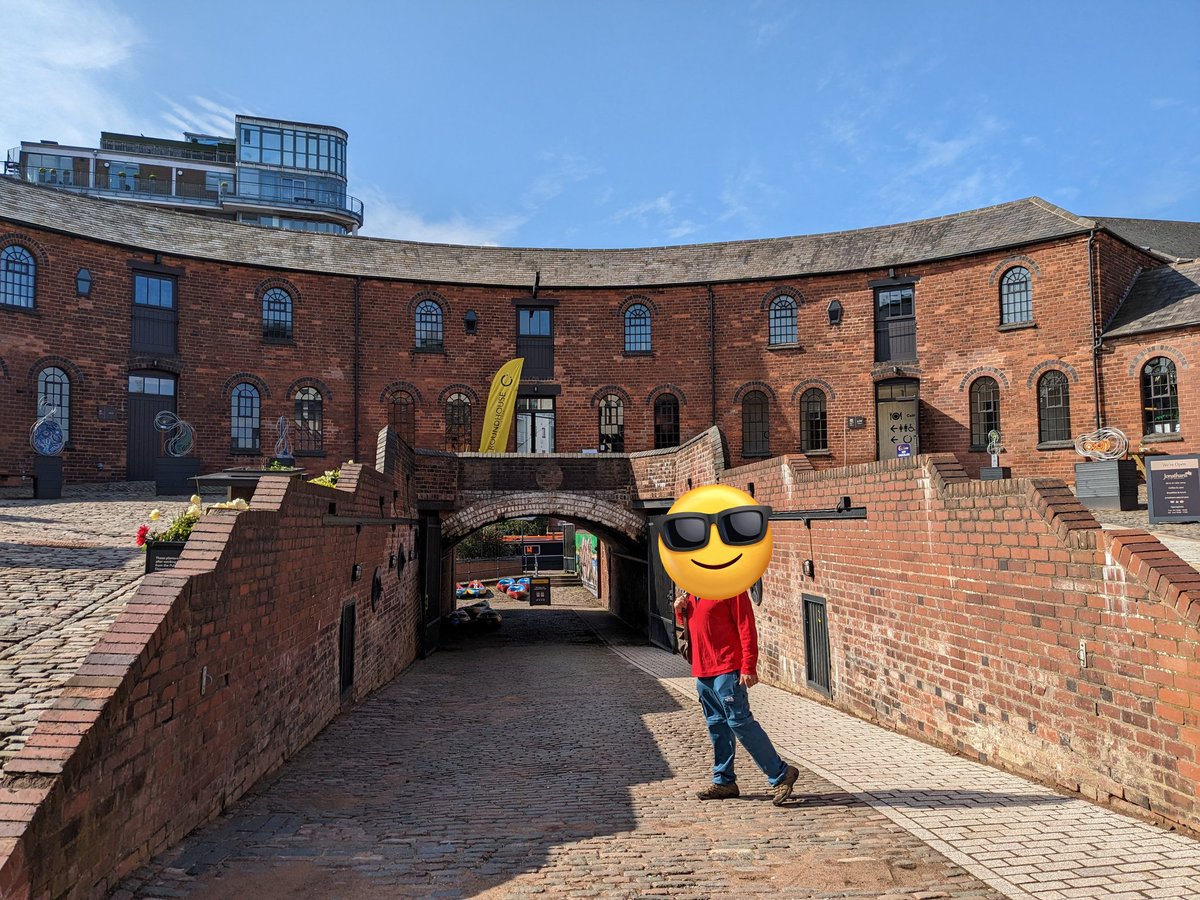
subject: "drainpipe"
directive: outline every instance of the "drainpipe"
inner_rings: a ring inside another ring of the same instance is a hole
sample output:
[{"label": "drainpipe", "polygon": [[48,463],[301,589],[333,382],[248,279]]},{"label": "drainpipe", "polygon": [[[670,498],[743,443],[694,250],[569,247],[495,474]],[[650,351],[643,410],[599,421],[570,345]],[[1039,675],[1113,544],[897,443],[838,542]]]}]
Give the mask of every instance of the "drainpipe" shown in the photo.
[{"label": "drainpipe", "polygon": [[353,458],[357,461],[361,461],[360,448],[360,358],[361,316],[360,312],[361,300],[361,276],[355,276],[353,296]]},{"label": "drainpipe", "polygon": [[715,298],[711,284],[706,286],[709,304],[710,381],[711,396],[710,424],[714,427],[717,423],[717,398],[716,375],[715,328]]},{"label": "drainpipe", "polygon": [[1094,228],[1090,231],[1087,245],[1088,261],[1089,291],[1093,328],[1092,356],[1094,400],[1095,404],[1095,420],[1097,430],[1103,426],[1101,387],[1099,368],[1099,357],[1102,341],[1101,332],[1102,324],[1100,320],[1098,309],[1098,301],[1095,282],[1093,245],[1098,231]]}]

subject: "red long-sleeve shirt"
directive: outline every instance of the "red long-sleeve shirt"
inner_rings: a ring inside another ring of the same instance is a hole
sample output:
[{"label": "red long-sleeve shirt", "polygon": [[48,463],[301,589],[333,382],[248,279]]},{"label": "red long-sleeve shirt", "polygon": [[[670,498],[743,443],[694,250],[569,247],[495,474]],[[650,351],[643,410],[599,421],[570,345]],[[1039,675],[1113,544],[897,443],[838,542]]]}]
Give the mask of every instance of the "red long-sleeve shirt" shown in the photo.
[{"label": "red long-sleeve shirt", "polygon": [[691,644],[692,673],[696,677],[708,677],[735,672],[755,676],[758,656],[757,635],[752,606],[748,593],[744,592],[731,599],[712,600],[686,595],[684,609],[676,614],[681,623],[686,617]]}]

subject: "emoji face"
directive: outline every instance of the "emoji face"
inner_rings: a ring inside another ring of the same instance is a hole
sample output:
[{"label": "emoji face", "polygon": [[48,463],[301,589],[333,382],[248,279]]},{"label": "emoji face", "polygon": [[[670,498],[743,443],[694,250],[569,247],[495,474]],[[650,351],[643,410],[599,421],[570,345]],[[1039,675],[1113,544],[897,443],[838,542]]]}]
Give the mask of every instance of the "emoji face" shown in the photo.
[{"label": "emoji face", "polygon": [[770,508],[759,504],[747,493],[727,485],[707,485],[688,491],[675,502],[662,522],[659,535],[659,552],[665,570],[674,582],[689,593],[709,599],[731,598],[748,589],[761,577],[770,562],[773,546],[769,522]]}]

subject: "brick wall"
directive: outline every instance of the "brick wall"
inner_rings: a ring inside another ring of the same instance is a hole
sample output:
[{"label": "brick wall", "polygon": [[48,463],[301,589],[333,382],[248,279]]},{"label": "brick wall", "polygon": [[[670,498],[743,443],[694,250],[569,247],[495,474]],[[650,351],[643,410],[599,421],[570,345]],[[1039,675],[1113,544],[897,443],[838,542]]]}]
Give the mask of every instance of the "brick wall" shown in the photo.
[{"label": "brick wall", "polygon": [[1147,435],[1146,446],[1154,451],[1170,453],[1198,452],[1196,423],[1200,421],[1200,378],[1197,373],[1200,365],[1200,329],[1193,326],[1168,332],[1155,332],[1132,339],[1105,340],[1105,352],[1101,355],[1104,392],[1108,399],[1105,424],[1121,429],[1129,438],[1131,449],[1137,449],[1144,432],[1141,392],[1142,369],[1153,358],[1163,356],[1174,362],[1176,369],[1180,422],[1180,432],[1169,435]]},{"label": "brick wall", "polygon": [[[720,480],[744,489],[753,481],[757,499],[778,509],[829,509],[843,495],[868,508],[867,520],[774,522],[775,549],[758,615],[764,680],[820,700],[807,679],[802,598],[805,593],[826,599],[832,663],[832,703],[841,709],[932,743],[1138,813],[1200,831],[1200,576],[1144,532],[1102,532],[1090,514],[1054,479],[970,482],[952,456],[856,465],[840,472],[800,472],[786,460],[731,470]],[[801,574],[805,559],[814,560],[814,578]],[[1086,649],[1086,667],[1079,663],[1080,641]]]},{"label": "brick wall", "polygon": [[[313,738],[339,711],[387,682],[415,658],[420,610],[416,562],[407,560],[415,538],[413,526],[323,524],[323,517],[409,517],[414,506],[401,471],[395,482],[360,466],[346,466],[338,490],[276,477],[262,480],[248,512],[210,514],[196,527],[176,570],[146,577],[134,598],[40,721],[22,752],[10,762],[0,794],[0,895],[20,897],[23,884],[34,896],[83,897],[101,893],[125,873],[214,816]],[[341,691],[339,630],[344,607],[355,603],[354,681],[350,691]],[[382,594],[373,599],[373,573],[380,570]],[[352,582],[351,562],[362,565],[362,577]]]},{"label": "brick wall", "polygon": [[[297,460],[315,474],[336,461],[370,453],[364,439],[388,423],[391,392],[406,389],[416,398],[415,446],[445,448],[445,399],[456,390],[473,397],[472,446],[477,446],[488,388],[496,368],[515,354],[515,299],[528,298],[526,289],[363,279],[344,275],[286,272],[195,258],[162,257],[161,265],[178,268],[178,358],[154,360],[130,354],[131,261],[154,265],[154,253],[0,222],[0,234],[15,235],[39,257],[37,310],[0,309],[0,474],[29,470],[31,455],[24,438],[34,413],[36,372],[50,358],[62,360],[72,377],[72,442],[64,455],[69,481],[125,477],[128,422],[127,373],[136,368],[159,368],[179,374],[178,414],[196,427],[197,449],[205,471],[255,462],[271,453],[277,416],[293,417],[297,387],[315,385],[324,400],[324,454]],[[567,453],[598,446],[598,400],[614,392],[624,401],[625,450],[635,453],[653,448],[653,399],[668,390],[679,398],[681,440],[686,440],[717,424],[728,437],[727,458],[744,464],[741,397],[754,388],[769,395],[771,455],[800,450],[799,397],[812,386],[826,393],[829,450],[809,455],[814,468],[829,468],[876,458],[874,383],[895,376],[894,366],[874,361],[874,294],[870,285],[884,270],[713,284],[715,371],[710,369],[709,286],[685,285],[634,291],[620,288],[560,289],[544,285],[537,297],[554,304],[556,449]],[[954,452],[972,474],[989,459],[969,446],[969,384],[981,374],[996,378],[1001,388],[1001,427],[1013,473],[1072,477],[1070,448],[1038,449],[1036,378],[1050,366],[1070,376],[1072,433],[1091,429],[1095,419],[1091,369],[1091,322],[1086,235],[900,268],[899,276],[915,278],[918,359],[899,368],[921,380],[921,450]],[[261,449],[246,456],[230,451],[230,391],[242,379],[261,386]],[[999,325],[998,277],[1012,264],[1026,265],[1032,276],[1035,327],[1002,330]],[[1149,257],[1103,234],[1097,243],[1099,290],[1107,309]],[[271,286],[284,286],[294,297],[292,342],[267,342],[262,335],[262,293]],[[798,297],[798,345],[769,347],[768,298],[782,288]],[[443,307],[444,353],[414,350],[416,303],[432,296]],[[622,311],[633,301],[651,308],[653,350],[647,354],[625,353]],[[76,297],[73,276],[84,265],[94,274],[91,297]],[[845,307],[841,325],[829,325],[826,307],[835,298]],[[470,309],[478,314],[476,333],[467,335],[462,316]],[[864,429],[843,428],[846,416],[865,416]],[[1123,403],[1123,383],[1107,394],[1113,403]],[[359,353],[355,354],[357,294]],[[359,419],[355,435],[356,381]]]}]

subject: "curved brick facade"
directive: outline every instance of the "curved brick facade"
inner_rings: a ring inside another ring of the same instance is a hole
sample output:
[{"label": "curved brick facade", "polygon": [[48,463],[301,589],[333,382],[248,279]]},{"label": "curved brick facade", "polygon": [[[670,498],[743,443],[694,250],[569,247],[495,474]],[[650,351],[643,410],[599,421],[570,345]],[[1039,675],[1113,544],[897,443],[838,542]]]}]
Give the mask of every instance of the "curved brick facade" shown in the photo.
[{"label": "curved brick facade", "polygon": [[[1006,464],[1017,475],[1054,475],[1071,481],[1075,452],[1065,444],[1038,447],[1038,378],[1051,368],[1067,375],[1072,436],[1096,427],[1098,386],[1108,422],[1138,435],[1138,376],[1125,370],[1144,348],[1166,342],[1199,359],[1190,330],[1122,339],[1118,353],[1092,358],[1093,323],[1115,310],[1139,272],[1163,262],[1081,218],[1034,199],[934,220],[833,235],[648,250],[576,251],[454,247],[279,232],[102,201],[0,179],[0,234],[29,248],[38,262],[34,308],[0,305],[0,412],[0,475],[28,475],[32,457],[25,440],[46,358],[70,376],[70,443],[64,455],[68,480],[85,481],[134,477],[136,411],[129,392],[129,374],[177,376],[177,413],[194,426],[204,470],[254,463],[271,454],[277,417],[294,418],[301,388],[316,390],[323,401],[321,446],[299,441],[299,462],[314,472],[370,452],[370,438],[394,416],[402,433],[408,415],[415,447],[448,447],[445,400],[457,393],[473,400],[465,449],[477,448],[490,378],[501,363],[517,354],[517,313],[532,306],[551,310],[554,360],[548,377],[523,381],[523,392],[554,400],[554,451],[572,452],[600,446],[598,392],[622,397],[624,451],[654,450],[656,400],[675,394],[681,443],[716,424],[726,436],[731,464],[806,449],[800,397],[815,387],[827,402],[824,449],[808,454],[813,467],[827,468],[877,459],[876,384],[901,376],[920,380],[919,452],[952,452],[973,475],[989,456],[971,443],[970,384],[986,375],[998,384]],[[166,278],[174,284],[176,352],[139,348],[134,296],[137,277]],[[877,360],[876,291],[907,285],[914,289],[915,359]],[[1014,264],[1031,273],[1033,320],[1020,326],[1001,326],[998,275]],[[258,404],[258,447],[235,449],[233,406],[241,383],[254,386]],[[650,349],[627,350],[624,312],[635,302],[650,312]],[[280,285],[291,294],[290,320],[264,336],[264,295]],[[430,301],[441,311],[442,347],[419,347],[418,318]],[[1200,385],[1181,358],[1177,369],[1185,431]],[[751,422],[758,435],[743,434],[747,397],[766,396],[766,422]],[[791,299],[795,316],[772,341],[771,316],[777,298]],[[79,296],[75,276],[81,267],[92,274],[91,294]],[[835,298],[843,310],[840,324],[830,324],[829,305]],[[848,428],[847,417],[863,417],[863,428]],[[413,405],[392,407],[393,395]]]}]

